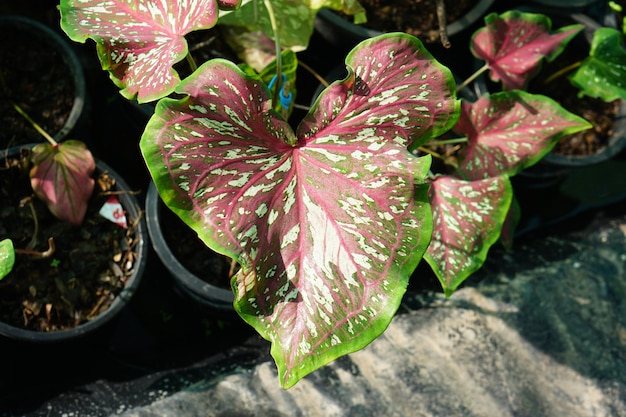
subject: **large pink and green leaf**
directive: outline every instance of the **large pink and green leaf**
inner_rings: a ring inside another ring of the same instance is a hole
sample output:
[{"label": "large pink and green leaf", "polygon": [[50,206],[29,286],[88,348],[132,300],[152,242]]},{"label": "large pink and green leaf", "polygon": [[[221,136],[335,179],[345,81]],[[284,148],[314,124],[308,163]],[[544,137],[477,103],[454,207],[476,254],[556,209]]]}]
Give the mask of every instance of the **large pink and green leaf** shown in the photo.
[{"label": "large pink and green leaf", "polygon": [[361,349],[384,331],[397,310],[411,274],[429,243],[432,226],[425,179],[431,159],[417,158],[407,151],[408,143],[449,128],[456,119],[458,107],[449,71],[434,62],[417,39],[404,34],[386,35],[363,42],[345,60],[352,74],[323,92],[295,135],[287,122],[278,117],[271,104],[267,88],[256,76],[248,76],[228,61],[216,60],[206,63],[177,89],[188,97],[181,100],[163,99],[158,103],[155,116],[149,121],[141,141],[142,152],[162,198],[214,250],[235,258],[243,268],[233,280],[236,311],[270,342],[283,387],[290,387],[307,374],[342,355]]},{"label": "large pink and green leaf", "polygon": [[534,164],[550,151],[562,136],[590,128],[590,124],[582,118],[567,111],[549,97],[527,93],[523,91],[506,91],[483,96],[474,103],[463,102],[460,119],[453,130],[468,137],[468,145],[459,154],[458,172],[466,179],[482,179],[505,174],[511,176]]},{"label": "large pink and green leaf", "polygon": [[61,220],[74,225],[80,225],[84,218],[88,205],[88,201],[92,194],[94,185],[92,175],[95,169],[95,162],[91,153],[83,142],[75,140],[69,140],[56,145],[45,143],[34,146],[32,150],[31,159],[33,166],[30,172],[31,185],[36,195],[45,202],[52,213]]},{"label": "large pink and green leaf", "polygon": [[[136,98],[140,103],[158,99],[171,93],[179,82],[178,73],[171,67],[187,55],[187,44],[183,35],[195,30],[213,27],[216,23],[218,15],[218,3],[214,0],[145,0],[141,1],[121,0],[61,0],[60,6],[61,16],[61,27],[72,40],[83,43],[89,38],[96,42],[98,53],[103,69],[108,70],[113,81],[121,90],[122,95],[130,99]],[[232,2],[224,3],[232,7]]]},{"label": "large pink and green leaf", "polygon": [[470,43],[470,48],[475,57],[485,61],[489,68],[491,80],[498,82],[502,81],[504,89],[524,89],[529,80],[538,73],[542,59],[552,61],[561,53],[569,41],[585,27],[580,24],[574,24],[552,31],[550,18],[541,14],[527,13],[519,11],[509,11],[500,15],[493,13],[485,17],[485,26],[474,33]]},{"label": "large pink and green leaf", "polygon": [[434,228],[431,242],[424,257],[439,279],[446,296],[451,295],[460,284],[483,265],[490,247],[498,240],[512,200],[513,194],[511,183],[506,175],[471,181],[460,180],[449,176],[439,176],[432,181],[429,197],[433,213]]}]

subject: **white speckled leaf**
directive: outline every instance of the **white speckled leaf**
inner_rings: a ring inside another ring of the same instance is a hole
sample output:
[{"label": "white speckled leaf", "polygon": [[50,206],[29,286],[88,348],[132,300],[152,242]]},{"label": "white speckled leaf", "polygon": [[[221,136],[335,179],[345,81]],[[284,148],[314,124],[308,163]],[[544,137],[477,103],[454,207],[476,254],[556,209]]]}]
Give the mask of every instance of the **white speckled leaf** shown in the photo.
[{"label": "white speckled leaf", "polygon": [[[267,89],[256,77],[244,75],[235,65],[223,60],[210,61],[182,83],[178,91],[190,97],[180,100],[162,99],[141,140],[142,151],[162,198],[211,248],[236,258],[243,268],[233,281],[236,297],[235,306],[241,316],[270,341],[283,387],[292,386],[303,376],[342,355],[364,347],[385,330],[398,307],[411,274],[424,253],[431,234],[431,214],[424,180],[430,165],[430,158],[415,158],[406,148],[417,121],[427,123],[427,129],[436,124],[424,115],[403,114],[401,109],[418,107],[413,101],[423,92],[422,68],[431,78],[444,79],[450,74],[434,73],[423,60],[410,59],[420,50],[419,41],[406,35],[380,37],[361,46],[364,50],[347,60],[361,75],[359,83],[349,80],[325,93],[326,101],[342,103],[337,113],[347,116],[333,120],[325,114],[325,106],[317,105],[295,136],[289,125],[272,110]],[[445,82],[446,94],[432,95],[441,98],[441,108],[457,112],[456,98]],[[375,56],[375,64],[388,65],[390,73],[366,71]],[[442,115],[437,118],[455,121],[456,114]],[[381,98],[392,104],[388,108],[380,105]],[[431,104],[423,97],[420,109]],[[333,92],[342,95],[332,101]]]},{"label": "white speckled leaf", "polygon": [[[351,74],[343,81],[337,81],[321,93],[310,113],[299,126],[299,137],[306,137],[324,130],[327,124],[332,123],[334,129],[354,132],[369,128],[384,132],[384,136],[405,143],[412,151],[432,137],[436,137],[447,131],[458,121],[460,103],[455,96],[455,81],[449,69],[437,62],[416,38],[397,33],[380,36],[363,42],[349,54],[346,61]],[[388,37],[395,40],[401,47],[393,49],[375,48],[371,45]]]},{"label": "white speckled leaf", "polygon": [[465,179],[480,179],[494,177],[503,174],[513,175],[537,162],[554,147],[562,136],[590,128],[592,126],[585,120],[567,111],[556,102],[548,97],[540,95],[535,95],[515,90],[483,96],[474,103],[463,102],[461,116],[454,130],[468,137],[468,145],[459,154],[459,172]]},{"label": "white speckled leaf", "polygon": [[136,98],[140,102],[156,100],[172,92],[179,82],[179,78],[172,65],[184,58],[187,53],[187,46],[184,35],[194,30],[212,27],[217,22],[217,0],[62,0],[60,4],[61,16],[61,27],[72,40],[84,43],[88,37],[96,42],[102,67],[110,72],[110,77],[121,90],[121,94],[130,99]]},{"label": "white speckled leaf", "polygon": [[512,200],[513,192],[509,178],[505,175],[481,180],[467,181],[445,176],[438,177],[431,183],[430,196],[434,229],[431,242],[424,257],[438,277],[447,296],[451,295],[458,286],[484,263],[489,249],[498,239]]},{"label": "white speckled leaf", "polygon": [[9,239],[4,239],[0,241],[0,280],[2,279],[10,273],[14,265],[15,261],[15,253],[12,241]]},{"label": "white speckled leaf", "polygon": [[595,31],[589,55],[583,62],[580,68],[570,78],[571,82],[587,95],[600,98],[606,102],[612,101],[617,99],[626,100],[626,52],[624,40],[624,35],[614,28],[604,27]]}]

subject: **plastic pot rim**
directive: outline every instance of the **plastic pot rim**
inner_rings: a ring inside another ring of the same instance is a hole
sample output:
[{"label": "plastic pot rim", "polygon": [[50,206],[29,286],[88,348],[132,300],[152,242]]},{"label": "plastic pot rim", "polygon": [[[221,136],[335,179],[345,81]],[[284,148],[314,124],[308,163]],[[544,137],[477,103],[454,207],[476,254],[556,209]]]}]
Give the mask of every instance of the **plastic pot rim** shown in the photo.
[{"label": "plastic pot rim", "polygon": [[78,57],[66,39],[46,25],[36,20],[22,16],[12,15],[0,15],[0,26],[4,26],[13,25],[17,28],[22,27],[27,27],[29,33],[39,32],[41,40],[60,52],[61,57],[71,73],[73,79],[75,91],[74,103],[66,121],[59,131],[54,134],[53,138],[58,141],[63,140],[73,129],[77,124],[83,112],[86,102],[87,88],[83,69]]},{"label": "plastic pot rim", "polygon": [[148,231],[151,240],[152,246],[157,255],[172,277],[187,294],[200,303],[220,312],[234,312],[233,301],[234,303],[234,295],[232,291],[208,283],[189,271],[176,257],[168,246],[159,223],[161,207],[166,207],[161,203],[161,199],[153,181],[150,181],[146,195],[145,212]]}]

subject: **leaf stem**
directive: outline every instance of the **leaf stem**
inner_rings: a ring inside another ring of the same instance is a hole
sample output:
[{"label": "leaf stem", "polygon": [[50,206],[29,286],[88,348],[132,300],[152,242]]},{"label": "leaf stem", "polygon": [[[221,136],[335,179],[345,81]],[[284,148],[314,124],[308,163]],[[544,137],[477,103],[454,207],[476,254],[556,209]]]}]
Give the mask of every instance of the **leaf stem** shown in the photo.
[{"label": "leaf stem", "polygon": [[264,4],[267,10],[269,17],[272,29],[274,33],[274,37],[276,60],[276,81],[274,94],[273,98],[273,102],[276,103],[280,100],[279,96],[282,86],[282,68],[281,49],[279,37],[277,24],[274,11],[270,0],[264,0]]},{"label": "leaf stem", "polygon": [[444,48],[450,48],[451,45],[447,35],[447,31],[446,12],[445,7],[444,0],[437,0],[436,5],[436,12],[438,21],[439,29],[439,33],[441,42]]},{"label": "leaf stem", "polygon": [[439,159],[443,160],[444,158],[442,155],[426,147],[422,146],[421,146],[417,148],[419,149],[418,150],[424,153],[425,153],[429,154],[438,159]]},{"label": "leaf stem", "polygon": [[[35,129],[39,133],[53,146],[57,146],[58,144],[48,133],[27,114],[16,102],[9,98],[8,100],[16,111],[28,121]],[[4,74],[1,70],[0,72],[0,82],[3,92],[7,90]]]},{"label": "leaf stem", "polygon": [[11,101],[11,103],[16,111],[21,115],[47,140],[52,146],[56,146],[59,144],[38,124],[15,102]]},{"label": "leaf stem", "polygon": [[15,253],[25,255],[32,256],[40,258],[48,258],[54,254],[55,248],[54,240],[51,236],[48,240],[48,250],[41,252],[37,251],[28,249],[17,249],[19,248],[14,249]]},{"label": "leaf stem", "polygon": [[299,59],[298,60],[298,65],[301,66],[307,71],[315,78],[325,87],[329,87],[329,83],[318,73],[315,70]]},{"label": "leaf stem", "polygon": [[543,83],[544,85],[548,84],[556,79],[569,72],[581,66],[582,65],[582,61],[578,61],[559,70],[554,73],[545,79]]},{"label": "leaf stem", "polygon": [[475,72],[462,83],[456,87],[456,92],[460,91],[464,88],[477,78],[483,73],[487,71],[489,68],[489,63],[484,63],[486,64]]},{"label": "leaf stem", "polygon": [[454,158],[447,157],[443,155],[442,155],[435,151],[424,146],[419,146],[418,150],[424,153],[429,154],[437,159],[442,161],[446,164],[455,168],[455,169],[458,168],[458,164],[456,163]]},{"label": "leaf stem", "polygon": [[36,246],[37,242],[37,238],[39,230],[39,226],[38,219],[36,211],[32,202],[32,196],[24,198],[20,202],[20,208],[27,204],[31,212],[34,224],[34,227],[31,239],[27,245],[25,250],[32,250]]},{"label": "leaf stem", "polygon": [[186,56],[186,60],[191,70],[191,74],[192,73],[196,71],[198,67],[197,64],[189,51],[188,52]]},{"label": "leaf stem", "polygon": [[429,141],[424,145],[427,146],[437,146],[450,144],[467,143],[469,138],[465,137],[461,137],[459,138],[448,139],[438,140]]}]

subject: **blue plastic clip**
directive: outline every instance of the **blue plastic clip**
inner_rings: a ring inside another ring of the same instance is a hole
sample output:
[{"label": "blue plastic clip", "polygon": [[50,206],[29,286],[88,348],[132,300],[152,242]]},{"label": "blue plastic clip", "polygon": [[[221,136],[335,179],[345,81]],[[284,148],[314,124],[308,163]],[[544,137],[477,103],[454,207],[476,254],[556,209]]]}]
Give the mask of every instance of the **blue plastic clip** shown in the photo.
[{"label": "blue plastic clip", "polygon": [[[288,109],[290,104],[292,100],[292,93],[290,92],[286,96],[284,90],[287,79],[286,74],[282,74],[282,83],[281,88],[279,92],[279,99],[281,104],[284,109]],[[269,84],[268,87],[271,90],[274,85],[278,75],[274,75]]]}]

